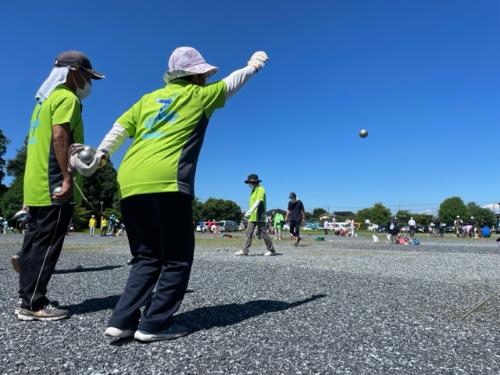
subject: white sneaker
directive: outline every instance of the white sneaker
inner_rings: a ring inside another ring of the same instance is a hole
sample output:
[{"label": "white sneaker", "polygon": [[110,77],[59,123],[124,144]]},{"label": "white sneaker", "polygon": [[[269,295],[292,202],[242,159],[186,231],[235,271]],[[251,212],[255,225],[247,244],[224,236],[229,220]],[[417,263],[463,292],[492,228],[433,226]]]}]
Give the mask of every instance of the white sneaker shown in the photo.
[{"label": "white sneaker", "polygon": [[22,298],[18,298],[16,302],[14,310],[14,314],[17,315],[20,313],[22,306]]},{"label": "white sneaker", "polygon": [[274,250],[270,251],[272,250],[268,250],[264,255],[265,256],[274,256],[276,255],[276,251]]},{"label": "white sneaker", "polygon": [[149,332],[138,330],[135,332],[134,337],[136,340],[144,342],[149,342],[163,340],[170,340],[178,338],[189,334],[189,330],[185,327],[178,324],[174,324],[165,330],[157,332]]},{"label": "white sneaker", "polygon": [[105,330],[104,335],[106,336],[114,338],[125,338],[132,337],[134,336],[134,332],[135,331],[126,329],[124,330],[117,328],[113,327],[109,327]]},{"label": "white sneaker", "polygon": [[249,252],[248,251],[240,250],[239,251],[234,253],[234,255],[241,256],[248,256]]}]

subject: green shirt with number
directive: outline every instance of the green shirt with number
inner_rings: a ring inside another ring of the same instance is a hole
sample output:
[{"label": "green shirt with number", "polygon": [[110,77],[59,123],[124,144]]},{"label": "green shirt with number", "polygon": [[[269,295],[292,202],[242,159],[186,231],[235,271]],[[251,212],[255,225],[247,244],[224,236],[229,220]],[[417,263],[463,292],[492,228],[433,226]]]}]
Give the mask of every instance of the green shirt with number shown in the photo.
[{"label": "green shirt with number", "polygon": [[260,185],[255,186],[253,189],[249,199],[249,208],[252,208],[257,201],[261,201],[257,208],[253,210],[248,220],[250,222],[266,222],[266,193],[264,187]]},{"label": "green shirt with number", "polygon": [[[62,185],[63,177],[60,167],[55,155],[52,137],[53,125],[60,125],[69,126],[71,138],[69,143],[84,143],[84,137],[83,124],[81,114],[81,103],[77,96],[65,85],[58,85],[44,102],[36,104],[31,120],[27,148],[27,156],[24,180],[24,203],[29,206],[49,206],[69,202],[61,202],[52,200],[52,191],[57,187]],[[81,199],[77,189],[74,189],[74,198],[68,203],[80,203]],[[76,182],[81,188],[81,177],[75,172]]]},{"label": "green shirt with number", "polygon": [[194,196],[194,181],[197,162],[209,120],[215,110],[224,106],[227,89],[224,82],[220,81],[204,86],[195,85],[183,79],[178,79],[169,83],[164,87],[145,95],[120,117],[115,122],[126,129],[133,141],[126,153],[118,171],[118,180],[122,198],[136,195],[167,192],[179,192]]}]

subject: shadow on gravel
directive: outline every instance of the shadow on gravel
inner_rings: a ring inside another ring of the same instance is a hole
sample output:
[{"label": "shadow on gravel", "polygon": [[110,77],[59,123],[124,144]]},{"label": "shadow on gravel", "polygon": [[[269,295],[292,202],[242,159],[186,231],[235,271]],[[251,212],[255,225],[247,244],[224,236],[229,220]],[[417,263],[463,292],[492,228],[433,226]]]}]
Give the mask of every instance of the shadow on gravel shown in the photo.
[{"label": "shadow on gravel", "polygon": [[85,267],[78,266],[72,269],[66,269],[56,270],[55,269],[54,274],[61,274],[85,272],[94,272],[112,270],[114,269],[124,267],[121,265],[118,265],[114,266],[109,266],[93,267],[89,267],[83,268]]},{"label": "shadow on gravel", "polygon": [[271,300],[260,300],[252,301],[240,304],[229,304],[217,306],[204,307],[180,314],[175,316],[175,320],[180,323],[191,329],[191,333],[201,330],[205,330],[217,327],[224,327],[236,324],[253,317],[268,313],[277,312],[293,308],[326,297],[326,294],[318,294],[305,299],[290,303],[286,302]]},{"label": "shadow on gravel", "polygon": [[[252,301],[241,304],[231,304],[199,308],[192,311],[182,313],[174,316],[175,322],[182,324],[188,328],[191,334],[201,330],[205,330],[216,327],[225,327],[239,323],[247,319],[268,313],[281,311],[293,308],[327,296],[324,294],[317,294],[305,299],[290,303],[286,302],[270,300],[262,300]],[[116,346],[123,346],[134,342],[134,338],[124,338],[111,341],[109,345]]]},{"label": "shadow on gravel", "polygon": [[113,309],[118,301],[121,295],[113,295],[109,296],[100,298],[94,298],[88,299],[84,301],[79,304],[65,306],[61,306],[61,308],[67,309],[70,315],[77,315],[90,313],[108,309]]}]

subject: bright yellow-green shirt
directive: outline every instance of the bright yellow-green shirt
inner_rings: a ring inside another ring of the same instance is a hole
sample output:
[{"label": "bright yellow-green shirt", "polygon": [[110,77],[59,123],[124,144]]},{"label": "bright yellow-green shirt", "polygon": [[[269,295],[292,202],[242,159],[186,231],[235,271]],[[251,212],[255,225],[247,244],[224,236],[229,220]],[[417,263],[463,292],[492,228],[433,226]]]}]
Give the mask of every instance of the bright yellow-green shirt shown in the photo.
[{"label": "bright yellow-green shirt", "polygon": [[118,180],[122,198],[143,194],[169,192],[180,192],[194,196],[194,181],[197,162],[209,120],[215,110],[224,106],[227,90],[224,82],[220,81],[204,86],[195,85],[180,78],[171,82],[164,87],[145,95],[115,122],[125,128],[133,141],[126,153],[118,171]]},{"label": "bright yellow-green shirt", "polygon": [[249,217],[248,221],[253,222],[266,222],[266,193],[264,188],[260,184],[253,189],[249,199],[249,208],[253,207],[256,201],[258,200],[262,201],[256,209],[252,212],[250,217]]},{"label": "bright yellow-green shirt", "polygon": [[[58,186],[62,185],[63,177],[60,167],[55,155],[52,138],[52,126],[57,125],[68,124],[72,138],[70,143],[84,143],[84,138],[80,99],[65,85],[57,86],[45,101],[36,105],[31,120],[27,149],[27,156],[24,180],[24,203],[29,206],[47,206],[60,203],[52,200],[52,191]],[[80,203],[81,199],[77,189],[74,189],[73,202]],[[76,181],[81,189],[81,177],[75,171]]]}]

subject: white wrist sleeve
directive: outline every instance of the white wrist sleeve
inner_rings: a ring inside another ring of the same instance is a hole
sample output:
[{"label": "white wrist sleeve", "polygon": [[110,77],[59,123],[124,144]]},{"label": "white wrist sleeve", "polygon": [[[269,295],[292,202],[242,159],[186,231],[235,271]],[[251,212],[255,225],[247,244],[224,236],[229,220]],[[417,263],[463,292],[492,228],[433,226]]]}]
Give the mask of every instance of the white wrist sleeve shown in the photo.
[{"label": "white wrist sleeve", "polygon": [[126,129],[116,122],[111,129],[106,135],[101,142],[97,150],[105,150],[110,156],[122,145],[125,140],[129,135]]},{"label": "white wrist sleeve", "polygon": [[252,212],[259,206],[262,201],[261,200],[257,200],[254,204],[248,211],[248,212]]},{"label": "white wrist sleeve", "polygon": [[223,79],[226,85],[227,89],[226,99],[227,99],[234,95],[248,80],[251,77],[256,73],[256,69],[252,66],[248,66],[241,69],[235,71]]}]

